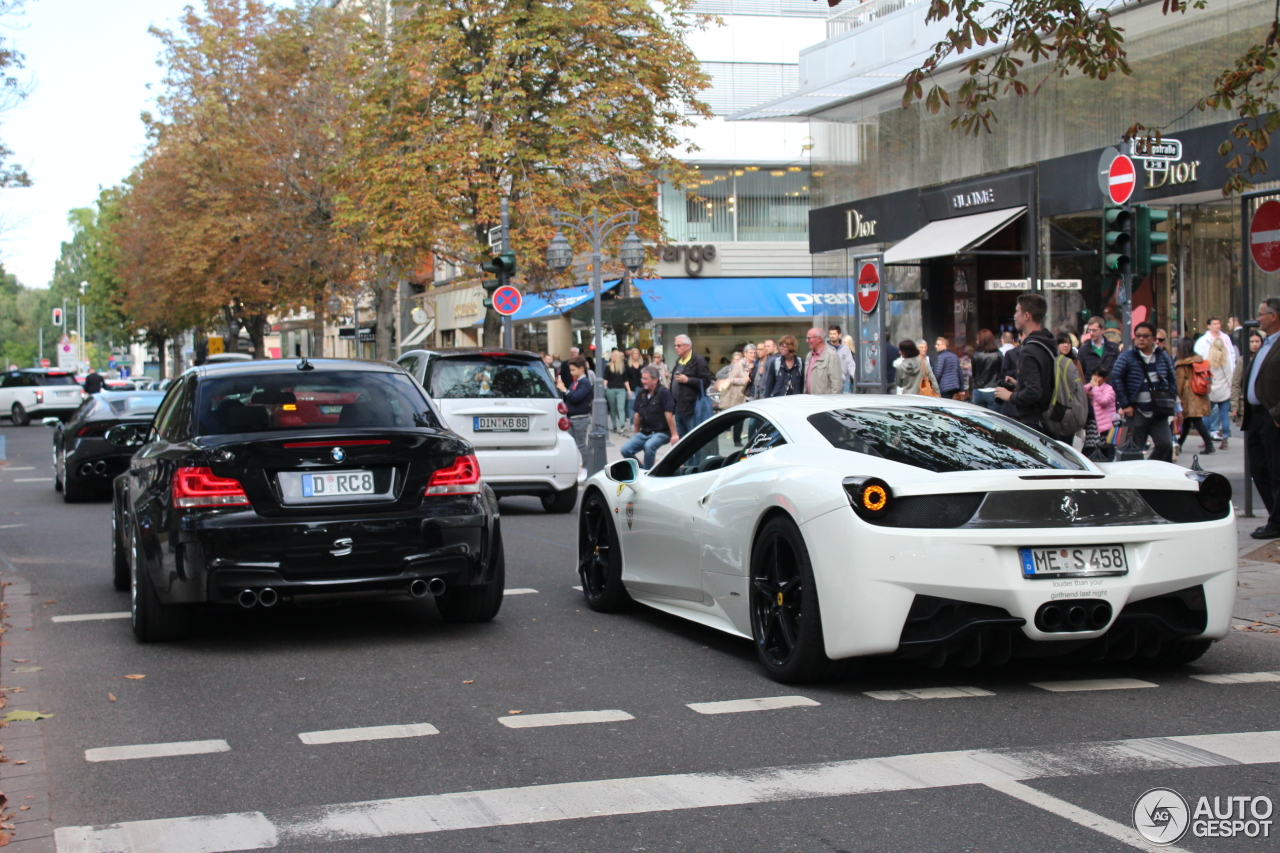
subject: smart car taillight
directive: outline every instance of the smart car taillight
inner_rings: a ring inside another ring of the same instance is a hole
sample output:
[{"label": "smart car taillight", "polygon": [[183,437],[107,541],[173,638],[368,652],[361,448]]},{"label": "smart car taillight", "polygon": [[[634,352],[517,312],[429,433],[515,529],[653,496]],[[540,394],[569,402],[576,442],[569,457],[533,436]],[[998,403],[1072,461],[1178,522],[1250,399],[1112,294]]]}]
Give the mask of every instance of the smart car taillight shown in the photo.
[{"label": "smart car taillight", "polygon": [[434,471],[424,493],[428,496],[474,494],[482,492],[479,462],[474,455],[458,456],[452,465]]},{"label": "smart car taillight", "polygon": [[562,401],[557,404],[557,410],[559,414],[564,415],[568,415],[567,405]]},{"label": "smart car taillight", "polygon": [[569,431],[571,428],[571,423],[570,419],[566,417],[561,417],[558,422],[558,426],[561,431]]},{"label": "smart car taillight", "polygon": [[224,478],[215,476],[210,468],[202,467],[181,467],[175,472],[172,483],[173,505],[177,508],[215,507],[242,505],[249,505],[250,502],[240,482],[232,478]]}]

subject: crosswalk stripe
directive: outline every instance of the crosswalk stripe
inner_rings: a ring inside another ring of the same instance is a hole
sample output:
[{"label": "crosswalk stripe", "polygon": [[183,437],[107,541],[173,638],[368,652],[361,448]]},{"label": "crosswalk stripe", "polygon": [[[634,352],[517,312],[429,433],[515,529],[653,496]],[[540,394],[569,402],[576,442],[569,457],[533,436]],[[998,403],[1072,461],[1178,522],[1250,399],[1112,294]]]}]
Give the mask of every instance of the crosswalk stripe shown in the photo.
[{"label": "crosswalk stripe", "polygon": [[939,699],[990,696],[996,695],[993,692],[973,687],[962,686],[960,687],[939,687],[898,690],[874,691],[867,691],[863,694],[875,699],[887,701]]},{"label": "crosswalk stripe", "polygon": [[711,715],[781,709],[795,707],[808,707],[819,706],[820,703],[807,697],[796,695],[697,703],[691,703],[686,706],[699,714]]},{"label": "crosswalk stripe", "polygon": [[111,612],[55,616],[50,621],[57,623],[125,619],[130,618],[131,613],[127,611],[121,612]]},{"label": "crosswalk stripe", "polygon": [[349,728],[343,729],[299,733],[298,737],[304,744],[315,745],[376,740],[419,737],[439,734],[438,729],[428,723]]},{"label": "crosswalk stripe", "polygon": [[1040,682],[1032,682],[1031,685],[1052,692],[1100,691],[1105,690],[1151,688],[1157,687],[1155,683],[1129,678],[1115,678],[1111,679],[1092,679]]},{"label": "crosswalk stripe", "polygon": [[515,588],[513,589],[506,589],[503,594],[505,595],[537,594],[538,590],[530,588]]},{"label": "crosswalk stripe", "polygon": [[212,740],[147,744],[87,749],[84,758],[90,762],[96,762],[217,753],[230,751],[230,747],[226,740]]},{"label": "crosswalk stripe", "polygon": [[1280,672],[1268,671],[1252,672],[1225,674],[1194,674],[1189,677],[1205,682],[1215,684],[1251,683],[1268,682],[1280,682]]},{"label": "crosswalk stripe", "polygon": [[1280,730],[1053,745],[1040,749],[1022,747],[907,755],[717,773],[693,773],[574,782],[342,803],[271,814],[256,812],[140,821],[94,826],[59,827],[54,831],[57,853],[214,853],[274,847],[314,850],[322,843],[631,814],[640,814],[980,784],[992,785],[1033,779],[1280,762]]},{"label": "crosswalk stripe", "polygon": [[635,719],[631,714],[618,710],[563,712],[531,715],[499,717],[498,721],[506,727],[519,729],[552,726],[624,721]]}]

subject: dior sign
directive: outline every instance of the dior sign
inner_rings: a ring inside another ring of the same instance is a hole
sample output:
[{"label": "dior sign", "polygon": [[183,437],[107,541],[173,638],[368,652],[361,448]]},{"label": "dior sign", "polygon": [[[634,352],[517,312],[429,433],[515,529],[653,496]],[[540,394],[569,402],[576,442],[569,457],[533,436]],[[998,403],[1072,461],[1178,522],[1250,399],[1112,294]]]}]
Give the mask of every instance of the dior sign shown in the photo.
[{"label": "dior sign", "polygon": [[849,209],[846,213],[846,240],[852,240],[875,236],[876,220],[864,219],[857,210]]}]

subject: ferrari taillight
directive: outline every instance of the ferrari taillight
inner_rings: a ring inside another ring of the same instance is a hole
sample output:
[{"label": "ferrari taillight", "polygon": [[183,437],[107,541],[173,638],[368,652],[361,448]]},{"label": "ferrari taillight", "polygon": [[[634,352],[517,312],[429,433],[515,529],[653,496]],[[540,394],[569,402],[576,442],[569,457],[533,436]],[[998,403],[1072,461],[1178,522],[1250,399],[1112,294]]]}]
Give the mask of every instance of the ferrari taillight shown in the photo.
[{"label": "ferrari taillight", "polygon": [[886,481],[873,477],[850,477],[843,481],[844,488],[856,513],[863,518],[869,520],[879,519],[888,513],[892,498],[892,492]]},{"label": "ferrari taillight", "polygon": [[240,482],[232,478],[215,477],[211,469],[204,467],[181,467],[175,472],[172,483],[173,507],[180,508],[216,507],[228,506],[249,505],[249,500]]},{"label": "ferrari taillight", "polygon": [[452,465],[434,471],[425,490],[425,495],[430,496],[469,494],[476,494],[482,491],[481,484],[480,467],[475,455],[458,456]]}]

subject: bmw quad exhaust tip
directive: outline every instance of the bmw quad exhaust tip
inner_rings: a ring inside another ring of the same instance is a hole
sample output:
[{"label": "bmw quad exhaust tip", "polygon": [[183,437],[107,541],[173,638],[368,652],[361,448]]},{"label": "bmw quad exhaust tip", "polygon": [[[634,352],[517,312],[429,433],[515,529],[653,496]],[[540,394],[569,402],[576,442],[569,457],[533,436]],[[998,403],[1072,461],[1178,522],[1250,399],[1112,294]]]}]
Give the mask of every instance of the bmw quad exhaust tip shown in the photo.
[{"label": "bmw quad exhaust tip", "polygon": [[264,588],[258,595],[258,602],[265,608],[273,607],[278,602],[279,597],[276,591],[271,588]]},{"label": "bmw quad exhaust tip", "polygon": [[428,590],[433,596],[438,596],[444,593],[447,586],[442,578],[433,578],[428,585]]},{"label": "bmw quad exhaust tip", "polygon": [[245,589],[238,595],[238,602],[244,609],[250,609],[257,605],[259,601],[259,596],[256,591],[249,589]]},{"label": "bmw quad exhaust tip", "polygon": [[409,586],[409,591],[412,596],[416,598],[420,598],[424,597],[428,594],[429,588],[428,583],[420,578],[412,582]]}]

